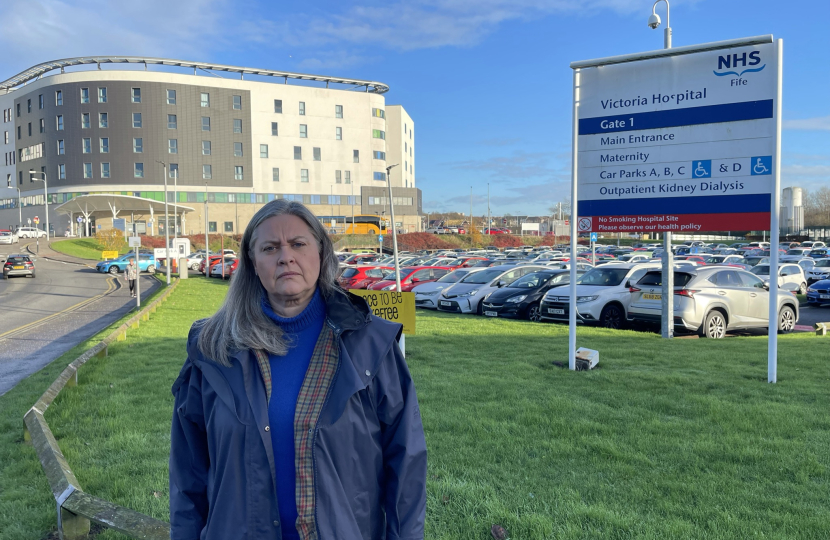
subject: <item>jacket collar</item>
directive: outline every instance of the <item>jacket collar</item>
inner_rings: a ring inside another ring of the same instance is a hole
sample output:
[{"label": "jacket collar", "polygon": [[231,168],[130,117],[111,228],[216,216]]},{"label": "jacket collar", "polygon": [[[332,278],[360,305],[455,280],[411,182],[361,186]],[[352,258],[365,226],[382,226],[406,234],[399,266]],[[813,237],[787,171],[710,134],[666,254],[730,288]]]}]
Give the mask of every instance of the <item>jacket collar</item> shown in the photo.
[{"label": "jacket collar", "polygon": [[372,313],[365,299],[356,295],[338,289],[334,289],[325,296],[328,318],[337,333],[356,330],[361,328],[368,324],[371,320]]}]

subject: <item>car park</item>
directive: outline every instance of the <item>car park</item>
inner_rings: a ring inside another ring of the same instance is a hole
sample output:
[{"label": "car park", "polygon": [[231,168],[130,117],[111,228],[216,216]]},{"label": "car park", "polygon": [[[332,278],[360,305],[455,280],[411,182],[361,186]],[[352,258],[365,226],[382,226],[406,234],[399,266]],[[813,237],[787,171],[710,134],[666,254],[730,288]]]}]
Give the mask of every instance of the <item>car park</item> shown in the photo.
[{"label": "car park", "polygon": [[809,305],[822,306],[830,305],[830,279],[824,279],[809,285],[806,296]]},{"label": "car park", "polygon": [[435,281],[419,284],[410,290],[415,294],[415,303],[416,307],[432,309],[437,309],[438,296],[442,290],[461,280],[465,276],[473,272],[477,272],[483,270],[480,268],[459,268],[452,271]]},{"label": "car park", "polygon": [[338,279],[338,283],[343,290],[356,289],[365,289],[374,283],[384,278],[382,277],[394,268],[387,266],[358,265],[345,268],[343,272]]},{"label": "car park", "polygon": [[811,249],[809,257],[816,259],[826,258],[830,258],[830,249],[823,247],[815,248]]},{"label": "car park", "polygon": [[[103,273],[116,274],[124,272],[129,264],[129,261],[135,258],[134,253],[128,253],[116,259],[97,263],[96,267],[96,271]],[[157,266],[153,253],[143,252],[139,252],[138,257],[138,266],[139,272],[155,273]]]},{"label": "car park", "polygon": [[537,322],[542,320],[540,309],[541,300],[546,293],[552,289],[569,283],[569,270],[552,269],[529,273],[517,279],[513,283],[489,293],[482,301],[482,311],[485,316],[526,319]]},{"label": "car park", "polygon": [[[780,287],[786,284],[792,284],[799,294],[805,294],[807,287],[807,279],[802,268],[797,264],[780,264],[778,272],[779,277],[778,282]],[[764,265],[757,265],[751,268],[751,273],[768,282],[770,278],[770,264]]]},{"label": "car park", "polygon": [[19,238],[18,234],[14,231],[8,230],[0,230],[0,244],[7,244],[11,245],[12,244],[19,243]]},{"label": "car park", "polygon": [[[418,267],[409,267],[400,269],[400,274],[401,292],[409,292],[416,286],[424,283],[433,282],[450,272],[450,269],[445,267],[425,266]],[[368,286],[367,290],[397,291],[397,286],[396,275],[393,268],[392,271],[384,275],[382,279]]]},{"label": "car park", "polygon": [[2,269],[4,280],[14,276],[23,276],[35,278],[36,276],[36,271],[33,258],[26,254],[9,254],[3,262]]},{"label": "car park", "polygon": [[806,273],[806,277],[808,285],[812,284],[814,282],[830,279],[830,259],[823,259],[815,262],[814,267]]},{"label": "car park", "polygon": [[[768,327],[769,297],[768,288],[758,276],[742,270],[725,267],[710,266],[676,271],[674,278],[674,327],[695,332],[706,338],[723,338],[728,330]],[[629,311],[630,320],[660,323],[662,309],[662,274],[657,271],[649,271],[635,284]],[[792,332],[799,316],[797,299],[788,291],[783,289],[778,291],[778,314],[777,327],[779,332]]]},{"label": "car park", "polygon": [[479,272],[473,273],[463,278],[458,282],[442,291],[438,300],[438,311],[482,314],[481,300],[488,294],[497,289],[508,285],[517,279],[529,273],[545,269],[545,267],[536,265],[521,266],[507,265],[502,265],[484,269]]},{"label": "car park", "polygon": [[19,227],[16,231],[19,238],[36,238],[47,237],[46,231],[33,227]]}]

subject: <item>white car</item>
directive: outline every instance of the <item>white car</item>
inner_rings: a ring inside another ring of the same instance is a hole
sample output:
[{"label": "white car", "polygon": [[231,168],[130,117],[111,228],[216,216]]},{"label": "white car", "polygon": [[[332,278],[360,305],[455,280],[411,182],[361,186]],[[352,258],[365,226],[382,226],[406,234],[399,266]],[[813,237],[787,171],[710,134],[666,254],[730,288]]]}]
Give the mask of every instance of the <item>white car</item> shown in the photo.
[{"label": "white car", "polygon": [[[632,293],[631,288],[648,270],[661,268],[661,261],[641,264],[619,263],[609,263],[589,270],[578,280],[576,289],[577,323],[599,324],[604,327],[618,329],[625,324]],[[542,300],[540,307],[542,318],[560,321],[569,321],[570,287],[561,287],[548,292]]]},{"label": "white car", "polygon": [[438,311],[482,314],[481,300],[494,290],[510,284],[517,279],[529,273],[546,269],[546,266],[534,265],[521,266],[509,265],[501,265],[482,269],[480,272],[471,273],[464,277],[458,282],[443,290],[438,297]]},{"label": "white car", "polygon": [[469,274],[483,270],[483,268],[460,268],[443,276],[436,281],[431,282],[416,286],[411,290],[415,295],[415,306],[430,309],[437,309],[438,295],[445,289],[456,283]]},{"label": "white car", "polygon": [[10,244],[19,243],[19,238],[16,232],[8,230],[0,230],[0,244]]},{"label": "white car", "polygon": [[33,227],[21,227],[16,231],[19,238],[26,238],[47,237],[46,231]]},{"label": "white car", "polygon": [[806,273],[806,277],[808,284],[812,284],[813,282],[828,279],[830,279],[830,259],[820,259],[815,262],[814,267]]},{"label": "white car", "polygon": [[811,249],[807,248],[797,247],[799,248],[793,248],[789,250],[785,254],[780,257],[780,262],[796,262],[800,260],[805,257],[809,257]]},{"label": "white car", "polygon": [[[802,268],[797,264],[781,264],[778,271],[779,279],[778,278],[779,288],[787,284],[792,284],[799,294],[806,294],[807,286],[807,279]],[[768,282],[770,278],[770,264],[764,265],[760,264],[753,267],[750,272],[756,275],[760,278]]]},{"label": "white car", "polygon": [[818,241],[806,241],[801,243],[801,247],[813,249],[823,249],[827,247],[825,243],[826,242]]}]

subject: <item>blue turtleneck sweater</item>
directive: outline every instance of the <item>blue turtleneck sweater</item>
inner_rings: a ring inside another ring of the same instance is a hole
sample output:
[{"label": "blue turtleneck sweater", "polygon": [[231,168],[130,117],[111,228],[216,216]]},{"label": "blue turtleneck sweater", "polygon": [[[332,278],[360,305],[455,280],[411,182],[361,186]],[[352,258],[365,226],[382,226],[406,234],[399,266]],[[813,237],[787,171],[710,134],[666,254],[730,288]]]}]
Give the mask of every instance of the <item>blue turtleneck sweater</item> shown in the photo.
[{"label": "blue turtleneck sweater", "polygon": [[290,318],[284,318],[277,315],[271,307],[267,295],[263,296],[262,306],[264,311],[285,333],[285,337],[290,345],[286,356],[269,355],[272,383],[272,392],[269,404],[269,418],[271,439],[274,453],[277,494],[282,533],[285,540],[300,540],[295,525],[298,514],[295,497],[295,467],[294,418],[297,400],[317,341],[325,320],[326,306],[318,288],[308,306],[297,316]]}]

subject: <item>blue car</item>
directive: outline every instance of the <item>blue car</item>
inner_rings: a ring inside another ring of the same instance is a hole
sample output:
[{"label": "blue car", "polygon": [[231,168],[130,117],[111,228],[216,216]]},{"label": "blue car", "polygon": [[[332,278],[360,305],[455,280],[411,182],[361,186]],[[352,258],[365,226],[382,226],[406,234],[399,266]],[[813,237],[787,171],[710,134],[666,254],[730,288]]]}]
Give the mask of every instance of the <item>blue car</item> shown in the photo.
[{"label": "blue car", "polygon": [[808,304],[817,306],[826,305],[830,305],[830,279],[824,279],[814,283],[807,288],[807,298]]},{"label": "blue car", "polygon": [[[112,260],[99,262],[96,266],[97,272],[114,274],[123,273],[133,257],[131,253]],[[153,253],[139,253],[139,259],[138,263],[139,271],[145,271],[153,274],[156,270],[157,266]]]}]

